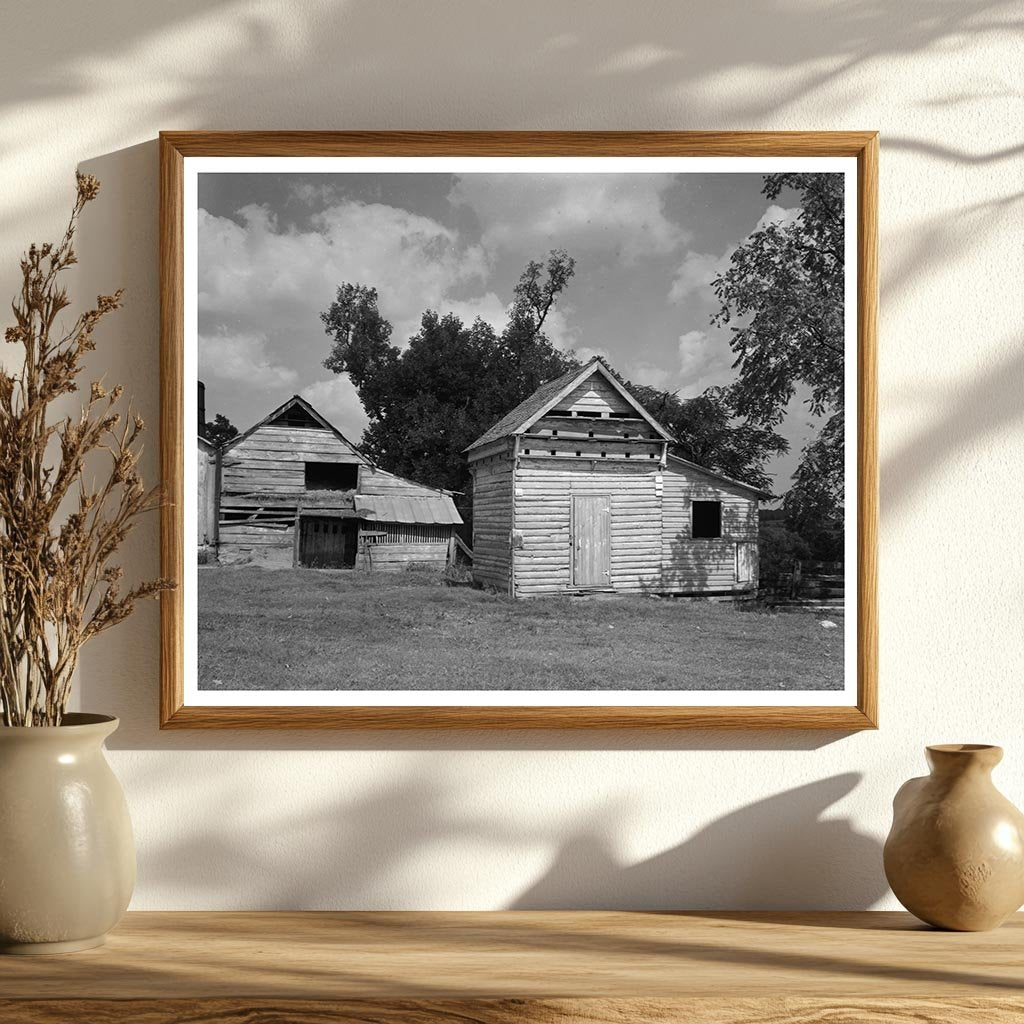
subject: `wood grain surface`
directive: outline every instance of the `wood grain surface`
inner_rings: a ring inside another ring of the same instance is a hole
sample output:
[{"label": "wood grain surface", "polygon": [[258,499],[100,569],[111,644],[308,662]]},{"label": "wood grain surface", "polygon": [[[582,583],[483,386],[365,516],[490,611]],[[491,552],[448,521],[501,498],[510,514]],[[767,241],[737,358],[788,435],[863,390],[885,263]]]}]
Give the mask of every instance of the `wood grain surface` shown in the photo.
[{"label": "wood grain surface", "polygon": [[877,319],[877,132],[162,132],[160,137],[161,425],[161,463],[165,501],[161,522],[162,575],[181,581],[185,552],[181,511],[183,500],[182,374],[184,345],[182,240],[184,159],[201,156],[853,156],[858,164],[858,511],[858,694],[856,706],[729,707],[713,705],[697,707],[380,707],[200,707],[184,705],[183,652],[184,606],[181,588],[161,594],[161,684],[160,723],[162,728],[533,729],[821,729],[850,731],[877,727],[877,508],[876,373]]},{"label": "wood grain surface", "polygon": [[904,913],[686,914],[603,912],[512,912],[508,913],[131,913],[102,947],[69,956],[0,957],[0,1019],[5,1022],[108,1021],[249,1024],[332,1021],[467,1022],[653,1021],[730,1022],[985,1021],[1024,1021],[1024,914],[993,933],[934,932]]},{"label": "wood grain surface", "polygon": [[935,999],[734,999],[730,998],[591,1000],[586,999],[465,1001],[461,1000],[238,1000],[90,1000],[26,1002],[0,999],[0,1019],[11,1024],[252,1024],[492,1024],[1019,1024],[1024,1018],[1024,999],[996,998]]}]

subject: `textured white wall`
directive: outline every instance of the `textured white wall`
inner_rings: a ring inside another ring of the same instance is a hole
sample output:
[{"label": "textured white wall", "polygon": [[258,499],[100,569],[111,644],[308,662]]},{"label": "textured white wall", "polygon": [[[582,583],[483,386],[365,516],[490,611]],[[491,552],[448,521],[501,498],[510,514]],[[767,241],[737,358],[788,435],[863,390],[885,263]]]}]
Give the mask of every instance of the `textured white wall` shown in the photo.
[{"label": "textured white wall", "polygon": [[[136,908],[863,907],[892,906],[879,865],[891,797],[901,780],[920,771],[927,742],[987,740],[1008,748],[998,779],[1010,798],[1024,804],[1023,516],[1024,372],[1021,238],[1024,209],[1020,6],[981,0],[834,3],[793,0],[621,3],[473,0],[398,3],[381,0],[178,0],[174,3],[40,1],[6,5],[0,49],[0,295],[13,294],[19,250],[58,234],[70,200],[76,164],[100,176],[105,191],[84,222],[76,293],[83,299],[124,284],[129,306],[106,326],[96,366],[129,386],[155,427],[158,407],[156,135],[160,129],[597,129],[879,129],[881,133],[881,732],[866,734],[533,734],[159,733],[157,718],[157,614],[151,606],[94,645],[83,660],[81,705],[122,716],[110,756],[128,791],[140,845]],[[129,565],[142,574],[156,572],[156,522],[132,542]]]}]

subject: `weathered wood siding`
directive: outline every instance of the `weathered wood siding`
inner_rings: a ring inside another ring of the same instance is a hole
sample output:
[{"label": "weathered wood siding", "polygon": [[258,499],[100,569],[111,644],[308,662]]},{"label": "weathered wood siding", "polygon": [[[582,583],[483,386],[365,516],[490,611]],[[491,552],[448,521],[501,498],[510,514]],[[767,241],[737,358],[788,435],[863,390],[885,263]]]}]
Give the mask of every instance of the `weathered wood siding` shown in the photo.
[{"label": "weathered wood siding", "polygon": [[595,374],[581,384],[564,399],[556,404],[554,411],[568,410],[582,416],[600,416],[614,412],[635,414],[635,410],[605,378]]},{"label": "weathered wood siding", "polygon": [[511,533],[513,526],[513,466],[511,458],[507,453],[483,459],[473,464],[473,578],[476,583],[506,591],[510,589],[511,567]]},{"label": "weathered wood siding", "polygon": [[657,483],[658,468],[642,462],[576,460],[571,457],[540,459],[523,457],[515,475],[515,531],[521,538],[521,546],[513,549],[515,596],[531,596],[564,592],[573,588],[572,496],[576,494],[608,495],[610,499],[610,588],[620,592],[652,592],[660,590],[662,559],[661,501]]},{"label": "weathered wood siding", "polygon": [[222,564],[255,563],[274,566],[290,566],[294,565],[295,533],[294,525],[286,527],[278,526],[271,527],[254,524],[238,524],[222,522],[220,526],[220,539],[218,559]]},{"label": "weathered wood siding", "polygon": [[360,471],[359,494],[371,496],[400,497],[432,497],[438,495],[438,489],[425,486],[365,464]]},{"label": "weathered wood siding", "polygon": [[[709,593],[739,590],[757,590],[757,577],[758,501],[750,492],[670,460],[663,476],[663,587],[666,592],[691,593]],[[692,538],[691,503],[695,500],[722,501],[721,538]],[[749,581],[739,582],[737,545],[741,543],[754,545],[753,570]]]},{"label": "weathered wood siding", "polygon": [[[305,463],[312,462],[359,464],[363,459],[331,430],[276,422],[263,425],[223,453],[221,468],[221,519],[219,529],[218,559],[223,563],[255,562],[274,566],[294,564],[296,547],[296,516],[299,505],[316,505],[316,495],[329,494],[334,504],[340,496],[339,492],[307,491],[305,485]],[[277,519],[292,517],[291,523],[232,522],[230,508],[242,506],[277,509]]]},{"label": "weathered wood siding", "polygon": [[223,495],[282,495],[297,496],[305,492],[305,462],[358,463],[363,461],[355,451],[329,430],[273,424],[266,424],[225,452],[222,457],[221,490]]},{"label": "weathered wood siding", "polygon": [[428,542],[430,543],[395,543],[364,545],[357,556],[355,568],[370,571],[403,571],[415,566],[423,566],[443,570],[447,561],[448,543]]}]

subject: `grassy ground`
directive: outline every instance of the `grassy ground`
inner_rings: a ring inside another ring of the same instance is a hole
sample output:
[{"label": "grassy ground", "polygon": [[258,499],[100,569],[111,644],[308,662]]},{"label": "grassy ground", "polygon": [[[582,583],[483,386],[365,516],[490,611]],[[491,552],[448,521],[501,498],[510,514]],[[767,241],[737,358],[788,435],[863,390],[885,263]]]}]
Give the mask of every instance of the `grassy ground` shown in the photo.
[{"label": "grassy ground", "polygon": [[698,689],[839,689],[843,682],[843,628],[824,629],[813,614],[776,614],[753,608],[679,600],[611,596],[585,599],[552,597],[519,602],[468,587],[446,587],[436,573],[367,574],[341,570],[199,567],[199,614],[200,686],[205,689]]},{"label": "grassy ground", "polygon": [[517,601],[465,587],[445,587],[435,572],[417,571],[378,575],[347,570],[233,568],[210,566],[199,569],[200,684],[203,689],[694,689],[840,689],[843,681],[843,629],[822,629],[819,614],[776,614],[758,608],[642,597],[551,598]]}]

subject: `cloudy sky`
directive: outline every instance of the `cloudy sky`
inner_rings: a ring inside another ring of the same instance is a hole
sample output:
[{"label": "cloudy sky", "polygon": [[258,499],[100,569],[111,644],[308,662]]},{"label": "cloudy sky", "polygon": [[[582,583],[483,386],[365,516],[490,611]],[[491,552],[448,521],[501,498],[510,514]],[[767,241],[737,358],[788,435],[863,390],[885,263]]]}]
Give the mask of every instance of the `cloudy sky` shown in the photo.
[{"label": "cloudy sky", "polygon": [[[321,366],[331,347],[318,315],[329,306],[341,281],[376,286],[381,312],[393,324],[392,342],[404,347],[426,309],[457,313],[470,323],[478,314],[500,331],[515,283],[528,259],[541,259],[553,247],[565,248],[576,260],[576,273],[549,322],[548,334],[559,347],[575,349],[581,358],[601,353],[627,378],[690,396],[733,379],[727,331],[710,327],[709,316],[717,307],[709,284],[738,244],[762,223],[792,217],[795,196],[784,194],[772,205],[761,194],[760,174],[447,174],[425,173],[353,174],[202,173],[198,178],[199,369],[206,386],[208,419],[219,411],[243,431],[293,394],[301,394],[356,443],[367,421],[351,383]],[[809,431],[810,418],[796,402],[782,430],[794,450],[770,467],[783,491]]]}]

